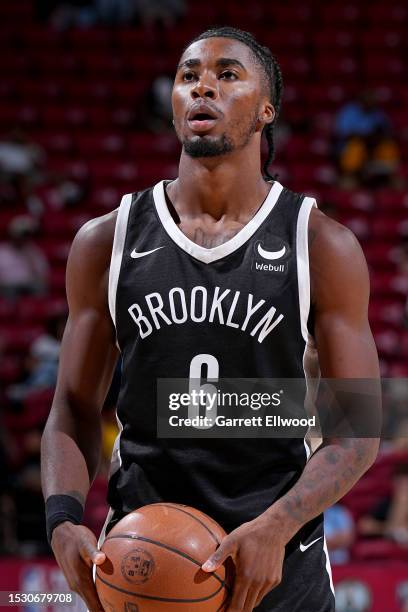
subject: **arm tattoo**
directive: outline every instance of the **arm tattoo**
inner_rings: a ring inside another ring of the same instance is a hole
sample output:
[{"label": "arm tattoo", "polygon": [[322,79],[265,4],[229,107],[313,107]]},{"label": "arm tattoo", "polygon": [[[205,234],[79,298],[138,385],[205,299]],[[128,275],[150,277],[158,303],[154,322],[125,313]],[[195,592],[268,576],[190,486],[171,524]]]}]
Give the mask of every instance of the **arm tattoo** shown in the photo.
[{"label": "arm tattoo", "polygon": [[280,502],[286,515],[294,521],[302,525],[323,512],[326,508],[335,503],[350,489],[369,466],[372,453],[373,441],[368,439],[343,439],[322,446],[311,458],[305,468],[300,478],[291,490],[281,498]]}]

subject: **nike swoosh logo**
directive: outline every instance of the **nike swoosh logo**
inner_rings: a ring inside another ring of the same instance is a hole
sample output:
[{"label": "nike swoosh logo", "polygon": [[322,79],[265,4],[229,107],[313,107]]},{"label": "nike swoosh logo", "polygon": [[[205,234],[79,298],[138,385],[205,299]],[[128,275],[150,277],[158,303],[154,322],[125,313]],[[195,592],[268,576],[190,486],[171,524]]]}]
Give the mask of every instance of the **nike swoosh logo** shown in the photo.
[{"label": "nike swoosh logo", "polygon": [[321,536],[310,543],[306,545],[304,545],[301,543],[299,544],[301,552],[304,552],[310,547],[314,544],[321,539],[322,539],[322,536]]},{"label": "nike swoosh logo", "polygon": [[137,252],[135,248],[131,253],[130,256],[135,259],[143,257],[152,253],[162,248],[164,248],[165,247],[161,246],[146,252]]},{"label": "nike swoosh logo", "polygon": [[286,251],[286,246],[283,246],[282,250],[276,251],[268,251],[264,250],[261,246],[261,244],[258,244],[258,252],[264,259],[271,260],[275,260],[280,258],[283,257]]}]

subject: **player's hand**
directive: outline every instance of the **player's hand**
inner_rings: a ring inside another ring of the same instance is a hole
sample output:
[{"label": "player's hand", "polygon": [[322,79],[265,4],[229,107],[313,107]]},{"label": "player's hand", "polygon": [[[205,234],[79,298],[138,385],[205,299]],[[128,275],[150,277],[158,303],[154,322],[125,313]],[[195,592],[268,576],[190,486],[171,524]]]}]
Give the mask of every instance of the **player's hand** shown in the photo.
[{"label": "player's hand", "polygon": [[93,564],[100,565],[104,562],[106,558],[105,553],[98,550],[96,537],[89,529],[81,525],[75,525],[69,522],[60,523],[53,531],[52,536],[51,546],[57,561],[66,578],[69,588],[80,596],[85,602],[90,612],[102,612],[103,608],[99,600],[93,580],[92,573]]},{"label": "player's hand", "polygon": [[235,579],[228,612],[251,612],[261,602],[265,595],[280,583],[282,578],[282,571],[286,544],[291,537],[284,533],[281,526],[277,521],[273,521],[261,514],[257,519],[243,524],[224,538],[218,548],[203,565],[202,570],[210,572],[214,571],[230,556],[235,563]]}]

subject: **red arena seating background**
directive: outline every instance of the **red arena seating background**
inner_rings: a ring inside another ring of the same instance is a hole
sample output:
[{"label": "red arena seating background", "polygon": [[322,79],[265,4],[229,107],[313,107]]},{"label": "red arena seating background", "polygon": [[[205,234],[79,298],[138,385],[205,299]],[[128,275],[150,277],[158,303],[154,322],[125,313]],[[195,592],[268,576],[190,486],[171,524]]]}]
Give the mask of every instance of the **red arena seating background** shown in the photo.
[{"label": "red arena seating background", "polygon": [[[407,56],[408,6],[400,0],[363,0],[326,2],[322,0],[273,2],[267,0],[186,2],[186,15],[172,28],[144,28],[140,25],[113,27],[97,25],[60,31],[35,18],[35,3],[29,0],[5,1],[0,2],[0,140],[14,128],[19,128],[46,152],[44,179],[33,190],[44,206],[37,243],[45,254],[51,267],[49,291],[46,296],[21,298],[14,303],[0,297],[0,383],[3,390],[19,380],[29,345],[42,332],[46,319],[65,304],[65,266],[70,244],[78,228],[87,220],[117,208],[122,195],[176,175],[179,145],[170,129],[152,134],[143,123],[146,95],[156,75],[173,73],[184,44],[192,37],[212,24],[229,24],[253,31],[271,49],[281,63],[284,79],[283,118],[289,135],[278,147],[274,169],[287,187],[317,197],[318,204],[355,232],[363,247],[371,274],[370,320],[380,356],[383,377],[408,377],[408,330],[403,320],[408,291],[408,264],[403,270],[398,262],[398,249],[408,235],[408,121]],[[334,118],[340,107],[366,89],[376,89],[381,107],[391,120],[399,152],[398,181],[375,188],[359,185],[347,189],[339,187],[338,170],[332,155]],[[401,587],[408,579],[408,550],[382,538],[368,541],[357,539],[352,549],[350,565],[334,569],[334,578],[338,583],[348,579],[362,582],[369,589],[372,603],[361,611],[390,612],[402,610]],[[390,490],[393,466],[402,456],[382,452],[376,463],[343,501],[356,520]],[[28,397],[21,415],[8,412],[5,398],[0,394],[2,423],[17,446],[23,435],[46,420],[52,397],[52,388]],[[28,565],[40,563],[32,575],[41,580],[41,561],[15,558],[0,560],[0,590],[23,588]],[[72,180],[87,193],[80,207],[60,210],[52,206],[53,182],[58,174]],[[106,513],[104,500],[106,477],[99,477],[88,500],[87,522],[98,531]],[[27,214],[26,201],[6,201],[4,185],[0,183],[0,241],[5,240],[8,223],[18,214]],[[43,566],[56,568],[49,560]],[[51,588],[48,573],[44,583]]]}]

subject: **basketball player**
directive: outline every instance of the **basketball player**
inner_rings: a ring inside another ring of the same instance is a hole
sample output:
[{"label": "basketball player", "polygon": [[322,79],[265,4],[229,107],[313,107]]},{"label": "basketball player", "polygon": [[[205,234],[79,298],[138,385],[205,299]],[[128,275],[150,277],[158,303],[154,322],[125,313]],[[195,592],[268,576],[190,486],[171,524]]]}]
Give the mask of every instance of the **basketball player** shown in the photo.
[{"label": "basketball player", "polygon": [[[127,513],[140,506],[164,500],[196,506],[219,522],[229,534],[203,569],[210,572],[229,556],[236,565],[236,578],[228,611],[333,612],[334,596],[322,525],[322,512],[344,495],[375,460],[378,439],[326,439],[312,455],[302,439],[156,439],[156,379],[161,378],[188,378],[191,364],[201,362],[203,378],[215,363],[220,377],[302,378],[319,372],[330,378],[379,378],[378,358],[367,318],[369,287],[368,272],[361,249],[352,233],[317,210],[313,199],[288,191],[267,172],[274,153],[273,133],[281,102],[282,78],[278,64],[269,51],[247,33],[228,27],[204,32],[185,49],[178,66],[173,89],[174,126],[182,145],[178,178],[124,197],[118,210],[87,223],[74,239],[67,267],[67,290],[70,313],[63,341],[58,384],[42,443],[42,468],[48,533],[54,553],[70,587],[81,595],[92,612],[101,609],[91,576],[92,565],[105,561],[92,532],[80,525],[85,499],[97,471],[101,445],[101,410],[120,351],[124,363],[118,407],[121,433],[115,448],[107,498],[111,508],[105,531]],[[266,134],[270,154],[261,173],[261,135]]]}]

